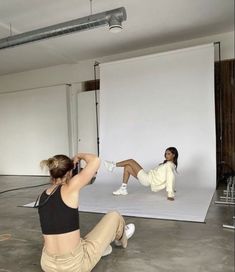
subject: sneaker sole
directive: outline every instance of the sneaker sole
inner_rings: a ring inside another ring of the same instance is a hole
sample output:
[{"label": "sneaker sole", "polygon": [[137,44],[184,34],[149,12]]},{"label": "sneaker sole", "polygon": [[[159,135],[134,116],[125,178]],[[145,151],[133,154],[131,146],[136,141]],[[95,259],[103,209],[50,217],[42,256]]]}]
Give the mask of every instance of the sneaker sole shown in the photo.
[{"label": "sneaker sole", "polygon": [[120,194],[116,193],[118,194],[112,193],[113,195],[117,196],[124,195],[122,196],[128,195],[128,193],[124,194]]},{"label": "sneaker sole", "polygon": [[101,257],[104,257],[110,255],[112,252],[112,247],[110,244],[108,247],[102,255]]}]

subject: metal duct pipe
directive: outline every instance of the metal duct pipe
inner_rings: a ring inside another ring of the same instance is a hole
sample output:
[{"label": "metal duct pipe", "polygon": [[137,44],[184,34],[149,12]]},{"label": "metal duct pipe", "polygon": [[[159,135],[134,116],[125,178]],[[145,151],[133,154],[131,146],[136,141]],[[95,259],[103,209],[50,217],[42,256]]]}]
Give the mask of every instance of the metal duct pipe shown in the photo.
[{"label": "metal duct pipe", "polygon": [[115,17],[120,23],[127,19],[126,11],[124,7],[111,10],[88,16],[50,26],[34,30],[12,36],[6,38],[0,39],[0,49],[8,48],[11,47],[31,42],[58,36],[74,32],[82,31],[91,29],[102,26],[109,25],[111,26],[112,22],[111,23],[111,18]]}]

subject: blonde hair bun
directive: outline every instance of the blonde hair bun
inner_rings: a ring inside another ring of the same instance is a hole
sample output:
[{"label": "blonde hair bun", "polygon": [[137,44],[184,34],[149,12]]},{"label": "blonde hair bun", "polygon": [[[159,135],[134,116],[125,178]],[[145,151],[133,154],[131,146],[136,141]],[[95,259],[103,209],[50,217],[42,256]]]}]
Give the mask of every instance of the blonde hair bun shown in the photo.
[{"label": "blonde hair bun", "polygon": [[40,166],[43,170],[44,167],[46,167],[50,170],[57,168],[58,168],[59,164],[59,162],[56,158],[52,157],[52,158],[47,159],[49,160],[43,160],[40,162]]}]

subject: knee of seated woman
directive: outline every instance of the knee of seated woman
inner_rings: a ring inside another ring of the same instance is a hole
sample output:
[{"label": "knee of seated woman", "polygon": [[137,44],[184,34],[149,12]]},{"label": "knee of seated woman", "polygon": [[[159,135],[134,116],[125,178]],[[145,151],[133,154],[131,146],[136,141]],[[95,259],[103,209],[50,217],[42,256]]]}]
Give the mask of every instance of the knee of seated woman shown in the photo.
[{"label": "knee of seated woman", "polygon": [[115,211],[109,211],[107,214],[107,215],[115,217],[120,217],[121,215],[119,212],[114,210]]}]

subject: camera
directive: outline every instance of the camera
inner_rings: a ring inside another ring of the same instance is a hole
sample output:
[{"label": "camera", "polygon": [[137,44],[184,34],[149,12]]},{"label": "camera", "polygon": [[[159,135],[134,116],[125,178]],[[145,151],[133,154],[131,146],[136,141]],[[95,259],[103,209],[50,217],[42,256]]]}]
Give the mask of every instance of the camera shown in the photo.
[{"label": "camera", "polygon": [[80,164],[78,161],[75,165],[75,166],[72,171],[72,177],[78,174],[81,170]]}]

